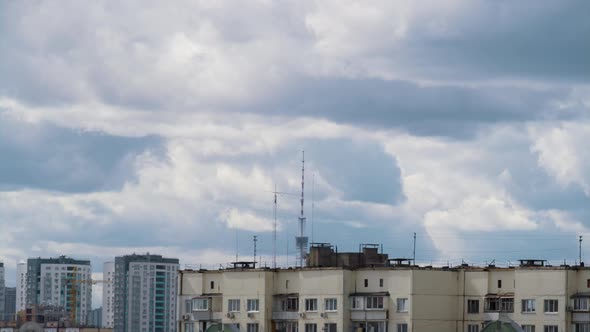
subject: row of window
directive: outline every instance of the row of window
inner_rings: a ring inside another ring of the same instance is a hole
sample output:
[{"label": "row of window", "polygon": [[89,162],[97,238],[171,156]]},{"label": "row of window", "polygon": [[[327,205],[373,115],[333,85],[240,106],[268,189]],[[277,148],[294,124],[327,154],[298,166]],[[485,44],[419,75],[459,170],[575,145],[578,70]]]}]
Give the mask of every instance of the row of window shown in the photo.
[{"label": "row of window", "polygon": [[[543,332],[558,332],[558,326],[556,325],[544,325],[543,328]],[[479,332],[480,330],[480,325],[474,324],[470,324],[472,325],[468,325],[467,332]],[[528,325],[524,324],[526,325],[521,325],[522,330],[525,332],[535,332],[535,325]],[[576,326],[575,332],[586,332],[590,331],[590,329],[588,330],[578,330]]]},{"label": "row of window", "polygon": [[[485,299],[484,312],[493,312],[497,311],[504,312],[514,312],[514,298],[502,297],[489,297]],[[536,299],[523,299],[521,302],[521,312],[526,313],[536,313]],[[544,299],[544,313],[558,313],[558,299]],[[476,314],[480,312],[479,300],[473,299],[469,299],[467,302],[467,313]]]},{"label": "row of window", "polygon": [[[384,296],[372,296],[360,297],[356,296],[351,298],[351,310],[376,310],[384,308]],[[209,311],[209,298],[197,299],[187,300],[186,305],[186,311]],[[299,311],[299,298],[295,297],[289,297],[282,300],[280,306],[281,311]],[[318,298],[309,298],[305,300],[305,312],[318,312]],[[326,298],[324,301],[324,311],[338,311],[338,303],[336,298]],[[396,312],[408,312],[408,298],[396,298]],[[246,299],[247,312],[259,312],[259,299]],[[240,312],[240,299],[228,299],[228,312]],[[477,302],[477,311],[479,306],[479,302]],[[477,300],[468,300],[471,301],[479,301]],[[469,302],[471,306],[473,304]]]},{"label": "row of window", "polygon": [[[377,309],[384,309],[384,296],[372,296],[360,297],[356,296],[351,298],[351,310],[361,310],[368,309],[366,310]],[[396,312],[408,312],[408,298],[396,298]]]},{"label": "row of window", "polygon": [[[288,297],[281,300],[280,307],[280,311],[299,311],[299,297]],[[309,298],[305,300],[305,312],[318,312],[318,298]],[[334,312],[338,310],[337,299],[335,298],[325,298],[324,301],[324,310],[327,311],[334,311]]]}]

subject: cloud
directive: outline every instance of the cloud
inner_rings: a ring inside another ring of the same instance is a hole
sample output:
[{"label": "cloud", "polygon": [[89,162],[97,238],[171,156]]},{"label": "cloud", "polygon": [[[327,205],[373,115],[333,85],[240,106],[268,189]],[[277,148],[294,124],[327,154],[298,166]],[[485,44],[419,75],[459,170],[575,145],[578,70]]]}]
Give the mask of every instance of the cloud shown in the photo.
[{"label": "cloud", "polygon": [[586,170],[590,167],[590,156],[586,151],[584,142],[590,135],[590,127],[585,123],[562,122],[551,126],[531,126],[530,132],[534,143],[532,149],[538,156],[538,162],[541,167],[552,176],[560,185],[565,186],[575,185],[581,187],[587,195],[590,195],[590,178],[588,178]]},{"label": "cloud", "polygon": [[234,208],[232,208],[221,213],[220,218],[227,224],[228,228],[235,228],[249,231],[260,232],[268,232],[273,230],[273,226],[274,222],[268,219],[260,217],[251,212],[244,211],[240,211]]}]

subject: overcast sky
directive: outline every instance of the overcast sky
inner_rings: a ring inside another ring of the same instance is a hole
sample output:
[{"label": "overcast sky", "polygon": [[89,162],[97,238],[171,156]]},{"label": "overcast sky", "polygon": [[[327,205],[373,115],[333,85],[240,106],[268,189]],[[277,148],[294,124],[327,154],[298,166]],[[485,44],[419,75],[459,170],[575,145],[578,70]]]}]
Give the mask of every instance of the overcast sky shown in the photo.
[{"label": "overcast sky", "polygon": [[[311,222],[312,176],[314,181],[313,241],[335,243],[340,250],[358,250],[358,243],[381,243],[392,257],[412,256],[412,232],[417,232],[417,261],[427,263],[446,264],[498,262],[505,265],[520,258],[542,258],[573,263],[578,257],[578,237],[590,228],[590,1],[575,1],[412,1],[305,1],[241,1],[0,1],[0,259],[6,263],[8,284],[14,283],[14,264],[28,257],[64,255],[92,259],[95,272],[116,255],[147,252],[180,258],[182,264],[218,265],[235,259],[237,241],[240,258],[253,258],[252,235],[258,235],[258,251],[267,265],[272,261],[273,188],[292,193],[300,192],[301,149],[306,155],[306,215]],[[278,197],[278,262],[293,264],[298,198],[286,195]],[[583,245],[583,255],[590,260],[590,235]]]}]

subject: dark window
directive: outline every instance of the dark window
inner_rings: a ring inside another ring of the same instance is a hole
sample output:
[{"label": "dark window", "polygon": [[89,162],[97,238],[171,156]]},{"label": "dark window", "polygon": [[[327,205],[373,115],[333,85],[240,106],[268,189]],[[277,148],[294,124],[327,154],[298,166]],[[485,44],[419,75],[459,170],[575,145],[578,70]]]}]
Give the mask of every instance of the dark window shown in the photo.
[{"label": "dark window", "polygon": [[471,314],[472,313],[479,313],[479,300],[467,300],[467,312]]},{"label": "dark window", "polygon": [[380,279],[379,282],[380,287],[383,287],[383,279]]},{"label": "dark window", "polygon": [[587,288],[590,288],[590,279],[587,279]]},{"label": "dark window", "polygon": [[501,288],[502,286],[502,280],[498,280],[497,285],[498,283],[498,288]]},{"label": "dark window", "polygon": [[368,279],[364,279],[364,286],[367,287],[368,287]]},{"label": "dark window", "polygon": [[210,284],[210,288],[213,289],[214,289],[214,281],[211,281]]},{"label": "dark window", "polygon": [[286,280],[286,287],[288,290],[289,284],[289,280]]}]

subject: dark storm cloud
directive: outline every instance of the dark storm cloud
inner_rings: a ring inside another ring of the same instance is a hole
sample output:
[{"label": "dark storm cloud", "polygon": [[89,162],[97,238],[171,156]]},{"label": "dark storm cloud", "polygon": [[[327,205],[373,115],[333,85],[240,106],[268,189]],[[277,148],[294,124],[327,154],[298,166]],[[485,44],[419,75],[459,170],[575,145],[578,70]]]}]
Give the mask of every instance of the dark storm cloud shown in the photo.
[{"label": "dark storm cloud", "polygon": [[[404,49],[399,56],[402,62],[412,66],[408,69],[426,77],[440,75],[448,79],[474,79],[507,78],[588,83],[590,76],[590,43],[587,37],[590,33],[590,3],[584,0],[558,1],[486,1],[470,3],[464,13],[453,22],[445,22],[449,25],[447,33],[436,34],[426,31],[428,24],[415,25],[410,33],[415,36],[402,45]],[[390,56],[398,57],[397,51]]]},{"label": "dark storm cloud", "polygon": [[475,88],[440,86],[422,86],[406,81],[389,81],[374,79],[316,79],[303,81],[277,98],[269,104],[257,107],[255,111],[264,110],[270,114],[298,115],[318,117],[344,123],[379,128],[392,128],[405,129],[414,134],[462,137],[470,136],[479,130],[478,126],[508,122],[520,122],[551,117],[564,117],[563,111],[557,112],[552,104],[556,99],[567,97],[567,89],[522,89],[490,87],[482,88]]},{"label": "dark storm cloud", "polygon": [[35,188],[68,192],[84,192],[119,189],[133,174],[134,157],[149,148],[156,148],[161,140],[155,137],[135,138],[116,137],[94,132],[83,132],[46,125],[27,124],[0,117],[0,154],[3,160],[0,164],[0,189]]}]

